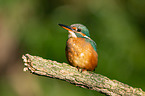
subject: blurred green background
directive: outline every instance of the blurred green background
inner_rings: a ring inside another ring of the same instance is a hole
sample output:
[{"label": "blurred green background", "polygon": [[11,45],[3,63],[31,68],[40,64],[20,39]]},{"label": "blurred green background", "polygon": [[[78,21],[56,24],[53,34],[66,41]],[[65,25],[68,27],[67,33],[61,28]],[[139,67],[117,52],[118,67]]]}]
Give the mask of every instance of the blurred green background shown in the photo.
[{"label": "blurred green background", "polygon": [[63,81],[45,77],[37,76],[33,75],[28,72],[23,72],[23,68],[24,68],[21,57],[22,55],[27,53],[43,57],[43,58],[55,60],[61,62],[67,62],[65,56],[65,46],[68,35],[67,31],[56,24],[60,23],[70,25],[76,23],[80,23],[86,25],[89,30],[90,30],[91,38],[97,43],[97,47],[99,56],[99,63],[97,68],[95,72],[117,80],[135,87],[141,88],[145,91],[145,0],[66,0],[4,0],[0,0],[0,96],[98,96],[105,96],[97,92],[81,88]]}]

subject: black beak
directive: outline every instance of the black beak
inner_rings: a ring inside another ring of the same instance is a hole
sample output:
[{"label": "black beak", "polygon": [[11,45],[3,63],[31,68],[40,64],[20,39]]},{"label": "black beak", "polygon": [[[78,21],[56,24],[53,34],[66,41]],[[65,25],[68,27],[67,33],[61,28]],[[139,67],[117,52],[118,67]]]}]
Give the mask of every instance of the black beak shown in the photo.
[{"label": "black beak", "polygon": [[62,24],[57,24],[60,26],[69,31],[73,31],[70,26],[69,26]]}]

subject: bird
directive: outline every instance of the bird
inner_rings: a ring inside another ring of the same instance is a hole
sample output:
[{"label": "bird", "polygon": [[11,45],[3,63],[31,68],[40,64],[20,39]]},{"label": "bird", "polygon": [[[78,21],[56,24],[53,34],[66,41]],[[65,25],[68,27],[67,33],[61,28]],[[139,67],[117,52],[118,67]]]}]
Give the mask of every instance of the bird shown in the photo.
[{"label": "bird", "polygon": [[69,34],[68,37],[66,44],[65,52],[67,60],[69,64],[78,68],[79,69],[77,70],[82,69],[82,71],[86,70],[87,71],[95,71],[93,70],[97,67],[98,61],[98,56],[97,51],[96,44],[90,37],[89,31],[86,26],[85,26],[82,24],[73,24],[70,26],[69,26],[62,24],[58,24],[58,25],[67,30]]}]

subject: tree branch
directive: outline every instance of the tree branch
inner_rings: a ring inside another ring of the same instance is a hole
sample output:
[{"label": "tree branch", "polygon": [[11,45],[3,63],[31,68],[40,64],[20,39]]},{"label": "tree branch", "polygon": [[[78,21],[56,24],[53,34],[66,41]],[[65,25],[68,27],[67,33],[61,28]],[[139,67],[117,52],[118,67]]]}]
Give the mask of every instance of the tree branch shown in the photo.
[{"label": "tree branch", "polygon": [[25,66],[24,71],[30,70],[29,71],[32,73],[37,75],[46,76],[53,78],[55,78],[63,80],[71,83],[77,86],[78,86],[92,90],[94,90],[102,93],[108,95],[116,95],[131,96],[133,95],[142,96],[144,95],[145,96],[145,92],[140,88],[134,88],[126,84],[120,82],[116,80],[112,80],[102,75],[98,74],[88,71],[79,72],[75,67],[68,65],[70,64],[63,63],[59,63],[55,61],[43,59],[43,58],[36,56],[32,56],[28,54],[24,55],[22,57]]}]

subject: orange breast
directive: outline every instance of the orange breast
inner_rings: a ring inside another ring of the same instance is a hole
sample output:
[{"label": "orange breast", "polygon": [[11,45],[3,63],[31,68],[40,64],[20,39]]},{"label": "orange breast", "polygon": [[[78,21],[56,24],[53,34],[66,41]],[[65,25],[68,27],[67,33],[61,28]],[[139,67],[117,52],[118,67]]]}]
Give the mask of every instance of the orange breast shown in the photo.
[{"label": "orange breast", "polygon": [[86,42],[85,39],[86,38],[69,38],[67,42],[66,49],[66,56],[69,63],[70,64],[77,67],[77,66],[81,68],[86,69],[90,71],[92,71],[96,68],[94,67],[97,67],[98,59],[98,55],[97,53],[93,48],[90,43]]}]

